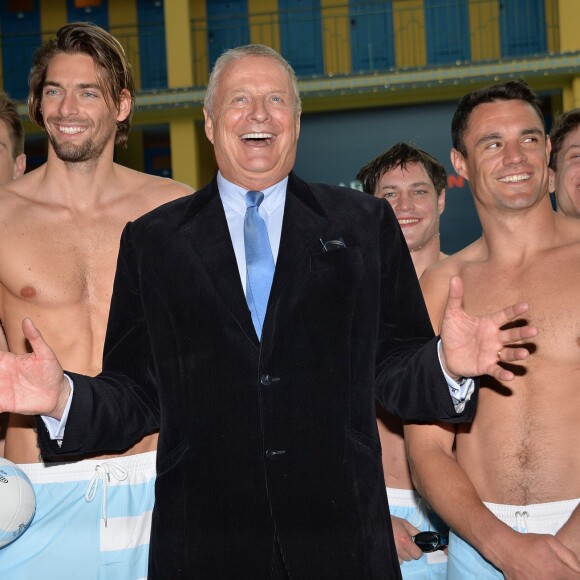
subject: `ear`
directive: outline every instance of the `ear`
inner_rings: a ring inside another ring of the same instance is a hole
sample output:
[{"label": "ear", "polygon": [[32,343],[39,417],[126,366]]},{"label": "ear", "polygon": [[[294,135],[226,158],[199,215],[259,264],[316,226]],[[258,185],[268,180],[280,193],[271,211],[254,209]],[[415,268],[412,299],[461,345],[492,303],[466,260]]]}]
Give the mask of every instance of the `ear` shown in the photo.
[{"label": "ear", "polygon": [[119,102],[118,113],[116,118],[117,122],[122,122],[130,116],[132,107],[132,101],[130,92],[126,89],[123,89],[120,94],[120,98]]},{"label": "ear", "polygon": [[549,168],[548,170],[549,174],[549,191],[550,193],[555,192],[556,188],[556,174],[553,169]]},{"label": "ear", "polygon": [[203,111],[205,120],[205,132],[208,139],[213,145],[214,132],[213,121],[209,113],[205,107],[204,107]]},{"label": "ear", "polygon": [[17,179],[23,175],[26,169],[26,154],[20,154],[15,160],[14,164],[13,179]]},{"label": "ear", "polygon": [[301,115],[299,114],[296,121],[296,136],[297,140],[300,134],[301,120]]},{"label": "ear", "polygon": [[440,216],[443,212],[445,208],[445,203],[446,199],[445,197],[446,193],[446,189],[442,189],[438,197],[437,202],[439,213]]},{"label": "ear", "polygon": [[466,162],[464,157],[459,151],[452,147],[450,155],[450,159],[456,173],[469,181],[469,176],[467,171]]},{"label": "ear", "polygon": [[547,135],[546,138],[546,156],[547,162],[549,165],[550,156],[552,147],[551,142],[549,135]]}]

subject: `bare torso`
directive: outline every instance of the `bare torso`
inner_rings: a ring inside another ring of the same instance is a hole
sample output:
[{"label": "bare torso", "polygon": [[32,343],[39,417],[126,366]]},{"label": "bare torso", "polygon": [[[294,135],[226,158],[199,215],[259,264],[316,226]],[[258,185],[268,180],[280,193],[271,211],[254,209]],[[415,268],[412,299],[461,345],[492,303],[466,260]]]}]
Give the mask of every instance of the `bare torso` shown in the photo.
[{"label": "bare torso", "polygon": [[[11,351],[20,353],[28,351],[20,324],[24,317],[30,317],[38,327],[66,370],[93,376],[100,372],[104,339],[121,232],[126,223],[170,200],[187,194],[191,189],[172,181],[143,174],[115,165],[112,183],[107,183],[107,194],[95,203],[75,205],[58,200],[56,196],[44,195],[43,186],[46,182],[45,166],[25,176],[0,193],[0,316]],[[5,457],[17,463],[31,463],[40,461],[33,419],[12,415],[10,419],[6,438]],[[134,454],[156,449],[157,436],[152,433],[123,454]]]},{"label": "bare torso", "polygon": [[[487,377],[482,379],[477,411],[473,423],[460,425],[456,437],[456,457],[483,501],[516,505],[522,505],[570,499],[580,497],[580,432],[577,427],[580,416],[580,303],[578,299],[580,284],[580,228],[572,219],[558,224],[555,238],[516,262],[490,259],[486,246],[481,240],[440,264],[441,283],[457,273],[462,276],[465,292],[464,306],[467,312],[478,315],[492,312],[508,304],[525,301],[531,306],[527,319],[541,331],[532,346],[532,356],[518,366],[516,379],[503,385]],[[441,309],[446,296],[441,296],[437,310]]]}]

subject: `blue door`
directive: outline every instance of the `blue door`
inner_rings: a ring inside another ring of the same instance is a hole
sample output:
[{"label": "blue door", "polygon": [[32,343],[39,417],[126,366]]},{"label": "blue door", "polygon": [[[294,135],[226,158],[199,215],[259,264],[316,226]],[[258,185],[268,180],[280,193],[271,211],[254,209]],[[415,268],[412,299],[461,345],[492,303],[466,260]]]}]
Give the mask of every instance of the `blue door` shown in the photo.
[{"label": "blue door", "polygon": [[143,130],[144,171],[149,174],[172,178],[170,140],[169,129],[168,125],[154,125]]},{"label": "blue door", "polygon": [[298,76],[314,75],[323,73],[323,62],[320,0],[278,0],[280,23],[281,51],[284,57],[292,66]]},{"label": "blue door", "polygon": [[528,56],[546,53],[547,49],[545,9],[544,0],[520,0],[516,3],[512,0],[500,0],[500,9],[501,53],[502,57],[509,57]]},{"label": "blue door", "polygon": [[207,17],[209,53],[210,59],[210,69],[217,59],[225,50],[250,43],[249,42],[248,15],[247,14],[247,0],[207,0]]},{"label": "blue door", "polygon": [[163,0],[138,0],[137,6],[141,79],[141,89],[167,88],[167,66]]},{"label": "blue door", "polygon": [[445,65],[454,63],[458,61],[468,61],[470,57],[470,34],[468,4],[467,0],[424,0],[427,50],[427,60],[429,65]]},{"label": "blue door", "polygon": [[107,5],[107,0],[102,0],[93,2],[94,6],[78,7],[77,8],[75,0],[67,0],[67,17],[69,22],[81,21],[90,22],[108,30],[109,28]]},{"label": "blue door", "polygon": [[6,0],[0,0],[0,26],[4,88],[5,92],[13,99],[22,100],[26,99],[28,94],[28,76],[35,50],[41,45],[40,24],[40,13],[38,0],[30,0],[26,2],[18,2]]},{"label": "blue door", "polygon": [[351,58],[353,72],[379,70],[395,66],[392,4],[391,1],[365,0],[350,0]]}]

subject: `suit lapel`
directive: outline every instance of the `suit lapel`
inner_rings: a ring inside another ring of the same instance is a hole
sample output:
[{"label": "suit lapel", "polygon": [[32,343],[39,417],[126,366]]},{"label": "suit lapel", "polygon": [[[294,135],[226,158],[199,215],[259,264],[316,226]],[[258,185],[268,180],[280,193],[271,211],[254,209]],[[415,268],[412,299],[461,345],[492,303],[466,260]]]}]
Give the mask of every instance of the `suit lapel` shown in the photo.
[{"label": "suit lapel", "polygon": [[210,184],[193,195],[193,202],[189,207],[182,226],[192,249],[204,266],[217,293],[231,311],[242,331],[257,345],[259,344],[253,325],[241,282],[239,272],[223,206],[218,192],[217,183],[215,177]]},{"label": "suit lapel", "polygon": [[313,241],[321,235],[327,220],[322,209],[307,184],[291,173],[289,177],[279,251],[272,288],[270,295],[268,310],[278,299],[285,285]]},{"label": "suit lapel", "polygon": [[[231,311],[241,329],[255,345],[260,346],[251,318],[240,279],[239,272],[222,202],[221,202],[215,177],[209,185],[201,189],[192,196],[192,201],[182,221],[182,227],[192,251],[203,264],[218,294]],[[327,222],[324,212],[307,184],[291,173],[288,182],[280,244],[273,283],[268,304],[268,312],[279,298],[284,287],[313,242],[321,235]],[[266,313],[266,325],[270,324]]]}]

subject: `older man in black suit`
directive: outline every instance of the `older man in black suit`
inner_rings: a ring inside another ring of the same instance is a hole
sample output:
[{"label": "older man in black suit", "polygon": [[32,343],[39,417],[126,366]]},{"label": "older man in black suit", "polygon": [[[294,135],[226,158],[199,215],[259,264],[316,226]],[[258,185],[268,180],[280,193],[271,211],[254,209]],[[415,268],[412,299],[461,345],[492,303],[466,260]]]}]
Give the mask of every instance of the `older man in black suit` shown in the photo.
[{"label": "older man in black suit", "polygon": [[0,409],[47,415],[61,421],[57,426],[38,418],[42,443],[48,456],[120,449],[159,428],[158,473],[152,531],[149,578],[330,578],[334,579],[397,578],[400,573],[388,516],[375,414],[375,397],[390,411],[408,420],[470,420],[477,392],[468,377],[486,373],[509,381],[514,375],[497,365],[498,350],[504,362],[526,357],[528,352],[513,343],[535,335],[536,329],[525,325],[501,331],[502,325],[526,311],[525,303],[510,307],[482,319],[463,312],[461,280],[452,280],[439,352],[406,244],[388,203],[345,188],[305,183],[292,173],[300,124],[300,101],[293,69],[274,50],[253,44],[224,53],[213,70],[204,109],[206,134],[213,144],[219,168],[217,178],[194,195],[166,205],[127,226],[122,239],[101,374],[94,379],[70,373],[68,379],[29,319],[22,325],[34,351],[28,357],[0,356]]}]

